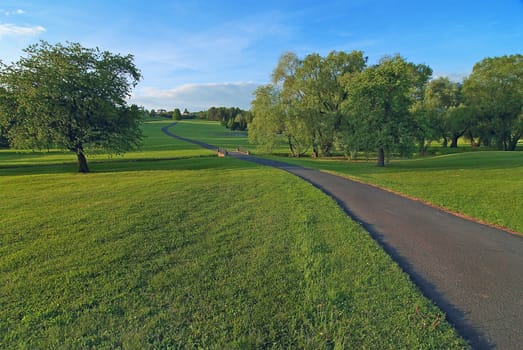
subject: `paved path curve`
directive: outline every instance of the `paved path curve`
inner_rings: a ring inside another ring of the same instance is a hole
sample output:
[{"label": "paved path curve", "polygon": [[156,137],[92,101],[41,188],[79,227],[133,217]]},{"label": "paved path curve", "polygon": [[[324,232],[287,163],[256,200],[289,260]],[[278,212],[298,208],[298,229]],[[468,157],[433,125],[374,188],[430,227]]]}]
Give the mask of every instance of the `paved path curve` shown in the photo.
[{"label": "paved path curve", "polygon": [[[283,169],[304,179],[334,198],[352,218],[360,222],[411,277],[427,297],[434,301],[447,315],[448,319],[475,349],[523,349],[523,237],[457,217],[443,211],[371,186],[319,171],[232,152],[233,157]],[[162,130],[167,134],[179,138],[167,130],[172,124]],[[201,142],[180,138],[203,146]],[[206,148],[213,149],[217,148],[206,144]]]}]

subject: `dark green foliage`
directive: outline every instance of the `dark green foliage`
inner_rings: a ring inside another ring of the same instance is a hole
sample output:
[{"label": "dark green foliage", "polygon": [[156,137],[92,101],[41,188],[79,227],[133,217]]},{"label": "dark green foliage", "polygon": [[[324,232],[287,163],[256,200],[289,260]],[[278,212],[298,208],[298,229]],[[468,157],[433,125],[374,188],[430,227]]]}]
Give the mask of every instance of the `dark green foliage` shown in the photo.
[{"label": "dark green foliage", "polygon": [[331,52],[326,58],[314,53],[301,60],[293,52],[283,53],[272,75],[272,84],[258,88],[252,102],[253,120],[249,128],[250,140],[266,150],[274,149],[277,140],[287,142],[292,157],[299,157],[307,153],[311,147],[313,156],[329,156],[334,151],[342,152],[346,157],[362,152],[378,154],[378,165],[384,165],[386,156],[396,155],[411,157],[416,149],[423,156],[433,141],[441,142],[444,147],[457,148],[459,138],[468,138],[474,147],[496,145],[498,149],[514,150],[523,134],[523,62],[521,54],[484,60],[476,65],[473,73],[463,84],[453,82],[446,78],[438,78],[428,82],[432,71],[427,65],[406,62],[401,56],[385,57],[376,65],[366,68],[366,59],[360,51],[347,52]]},{"label": "dark green foliage", "polygon": [[181,120],[183,117],[180,110],[181,109],[175,108],[173,112],[172,113],[172,119],[175,120]]},{"label": "dark green foliage", "polygon": [[[347,95],[344,86],[344,81],[363,70],[366,64],[366,59],[361,51],[354,51],[350,53],[333,51],[325,57],[315,54],[311,54],[300,60],[295,54],[290,52],[282,55],[272,75],[273,83],[267,86],[259,88],[252,103],[254,119],[250,129],[254,129],[253,141],[258,140],[265,147],[272,146],[274,137],[269,135],[277,130],[287,141],[291,155],[299,157],[311,147],[315,156],[322,155],[330,155],[335,146],[336,139],[342,131],[343,110],[342,105]],[[268,143],[263,141],[263,137],[269,137]]]},{"label": "dark green foliage", "polygon": [[248,111],[242,110],[237,107],[211,107],[209,110],[203,111],[197,113],[199,119],[203,119],[211,121],[218,121],[224,126],[229,129],[234,130],[238,130],[243,131],[247,130],[247,124],[252,120],[251,113]]},{"label": "dark green foliage", "polygon": [[451,81],[447,78],[437,78],[429,82],[425,89],[423,99],[415,103],[413,110],[417,123],[416,128],[416,136],[419,152],[423,155],[429,146],[431,141],[443,140],[443,146],[447,147],[450,139],[450,147],[457,148],[457,142],[459,138],[463,136],[470,126],[472,121],[471,116],[467,113],[470,109],[463,104],[462,91],[462,85]]},{"label": "dark green foliage", "polygon": [[350,80],[347,85],[348,99],[346,100],[347,122],[353,134],[354,148],[368,150],[378,150],[378,166],[385,166],[385,155],[395,152],[407,155],[411,152],[414,145],[416,122],[414,114],[411,112],[411,108],[416,101],[422,99],[423,89],[432,72],[430,68],[424,65],[417,65],[408,62],[399,56],[385,58],[377,65],[368,68]]},{"label": "dark green foliage", "polygon": [[475,65],[472,74],[464,81],[464,91],[467,103],[473,108],[476,116],[475,124],[471,131],[470,139],[477,135],[482,142],[494,145],[500,150],[515,150],[519,139],[523,136],[523,54],[512,55],[485,59]]},{"label": "dark green foliage", "polygon": [[141,137],[140,123],[144,113],[136,106],[127,106],[126,99],[140,78],[140,73],[134,65],[132,55],[123,56],[96,49],[87,49],[76,43],[51,45],[43,41],[26,49],[27,56],[9,66],[2,66],[0,73],[0,84],[5,92],[1,93],[9,103],[2,103],[0,115],[3,126],[8,125],[8,139],[13,146],[19,148],[45,149],[53,146],[69,150],[78,156],[79,168],[81,172],[89,172],[85,158],[86,152],[107,152],[119,154],[134,148],[139,144]]}]

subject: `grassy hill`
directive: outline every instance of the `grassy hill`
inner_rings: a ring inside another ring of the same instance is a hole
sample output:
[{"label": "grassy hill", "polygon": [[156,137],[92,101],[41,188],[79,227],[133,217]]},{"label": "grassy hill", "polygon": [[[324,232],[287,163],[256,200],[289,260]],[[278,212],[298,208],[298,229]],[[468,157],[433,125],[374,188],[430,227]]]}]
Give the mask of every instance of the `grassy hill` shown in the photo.
[{"label": "grassy hill", "polygon": [[[143,151],[113,158],[99,156],[91,160],[92,174],[75,174],[74,155],[59,152],[33,153],[0,152],[0,186],[2,195],[0,225],[0,348],[294,348],[317,349],[342,348],[461,348],[466,346],[436,307],[423,297],[409,279],[360,226],[350,220],[334,202],[312,186],[285,172],[227,158],[217,158],[212,152],[163,136],[159,130],[165,123],[158,122],[145,125],[148,137]],[[226,130],[214,136],[230,143]],[[198,125],[193,125],[192,132],[199,137]]]}]

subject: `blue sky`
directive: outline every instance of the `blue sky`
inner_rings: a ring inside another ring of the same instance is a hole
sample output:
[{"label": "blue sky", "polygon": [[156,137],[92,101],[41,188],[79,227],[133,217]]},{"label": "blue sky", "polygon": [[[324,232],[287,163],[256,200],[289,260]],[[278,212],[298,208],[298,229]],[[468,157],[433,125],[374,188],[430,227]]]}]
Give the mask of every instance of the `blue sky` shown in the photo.
[{"label": "blue sky", "polygon": [[523,0],[429,1],[370,0],[262,1],[154,1],[91,0],[87,1],[22,1],[0,0],[0,59],[7,64],[23,55],[22,49],[42,39],[52,43],[71,41],[121,54],[132,53],[144,77],[133,93],[132,102],[151,108],[202,110],[212,106],[237,106],[248,110],[255,87],[269,82],[271,72],[283,52],[292,51],[302,57],[314,52],[324,55],[333,50],[342,51],[363,50],[372,65],[384,55],[398,53],[414,63],[428,64],[434,70],[434,76],[446,76],[458,81],[470,73],[474,64],[483,58],[523,52]]}]

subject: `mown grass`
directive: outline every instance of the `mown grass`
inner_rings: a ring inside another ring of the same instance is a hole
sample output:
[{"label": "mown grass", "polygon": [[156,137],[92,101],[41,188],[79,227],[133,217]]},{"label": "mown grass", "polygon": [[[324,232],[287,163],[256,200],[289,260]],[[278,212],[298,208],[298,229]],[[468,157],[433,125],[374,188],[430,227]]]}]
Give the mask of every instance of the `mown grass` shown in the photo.
[{"label": "mown grass", "polygon": [[0,348],[242,348],[295,348],[314,349],[347,348],[458,348],[467,346],[455,333],[439,310],[423,297],[408,278],[359,225],[351,221],[334,202],[312,186],[284,172],[233,159],[208,156],[204,149],[196,158],[188,158],[182,142],[165,138],[160,132],[161,125],[154,125],[144,151],[156,158],[157,152],[166,151],[168,160],[108,161],[93,163],[93,174],[74,174],[74,164],[35,165],[3,169],[0,184],[2,196],[0,226]]},{"label": "mown grass", "polygon": [[[385,168],[376,167],[374,161],[350,161],[342,159],[324,159],[277,157],[261,154],[261,156],[308,167],[337,173],[349,177],[388,188],[433,204],[495,225],[499,225],[523,234],[523,202],[516,199],[523,198],[523,152],[474,151],[469,147],[461,147],[459,154],[449,149],[450,154],[406,160],[394,160]],[[180,128],[177,124],[172,130],[183,136],[187,134],[195,137],[199,136],[211,144],[213,140],[207,136],[206,129],[199,126],[197,121]],[[219,124],[215,123],[215,127],[220,128]]]},{"label": "mown grass", "polygon": [[[160,132],[161,127],[171,124],[173,121],[165,120],[149,121],[143,125],[144,143],[142,147],[138,150],[126,153],[123,155],[89,154],[87,155],[89,165],[102,162],[112,162],[119,161],[161,159],[172,158],[184,158],[205,155],[203,156],[213,155],[212,151],[206,150],[196,145],[180,141],[167,137]],[[0,171],[15,167],[41,165],[72,164],[76,164],[76,156],[74,153],[55,149],[40,151],[0,149]]]},{"label": "mown grass", "polygon": [[217,122],[198,120],[183,120],[179,122],[170,130],[175,133],[190,139],[198,140],[219,147],[229,150],[233,150],[239,147],[244,148],[252,148],[252,145],[248,143],[247,135],[247,131],[234,131],[227,129]]},{"label": "mown grass", "polygon": [[409,160],[394,161],[385,168],[377,168],[374,163],[351,162],[342,160],[317,160],[308,158],[298,159],[285,158],[286,162],[333,172],[387,188],[466,215],[493,224],[502,226],[517,232],[523,233],[523,203],[516,198],[523,198],[523,152],[499,152],[493,151],[453,154],[442,156]]}]

